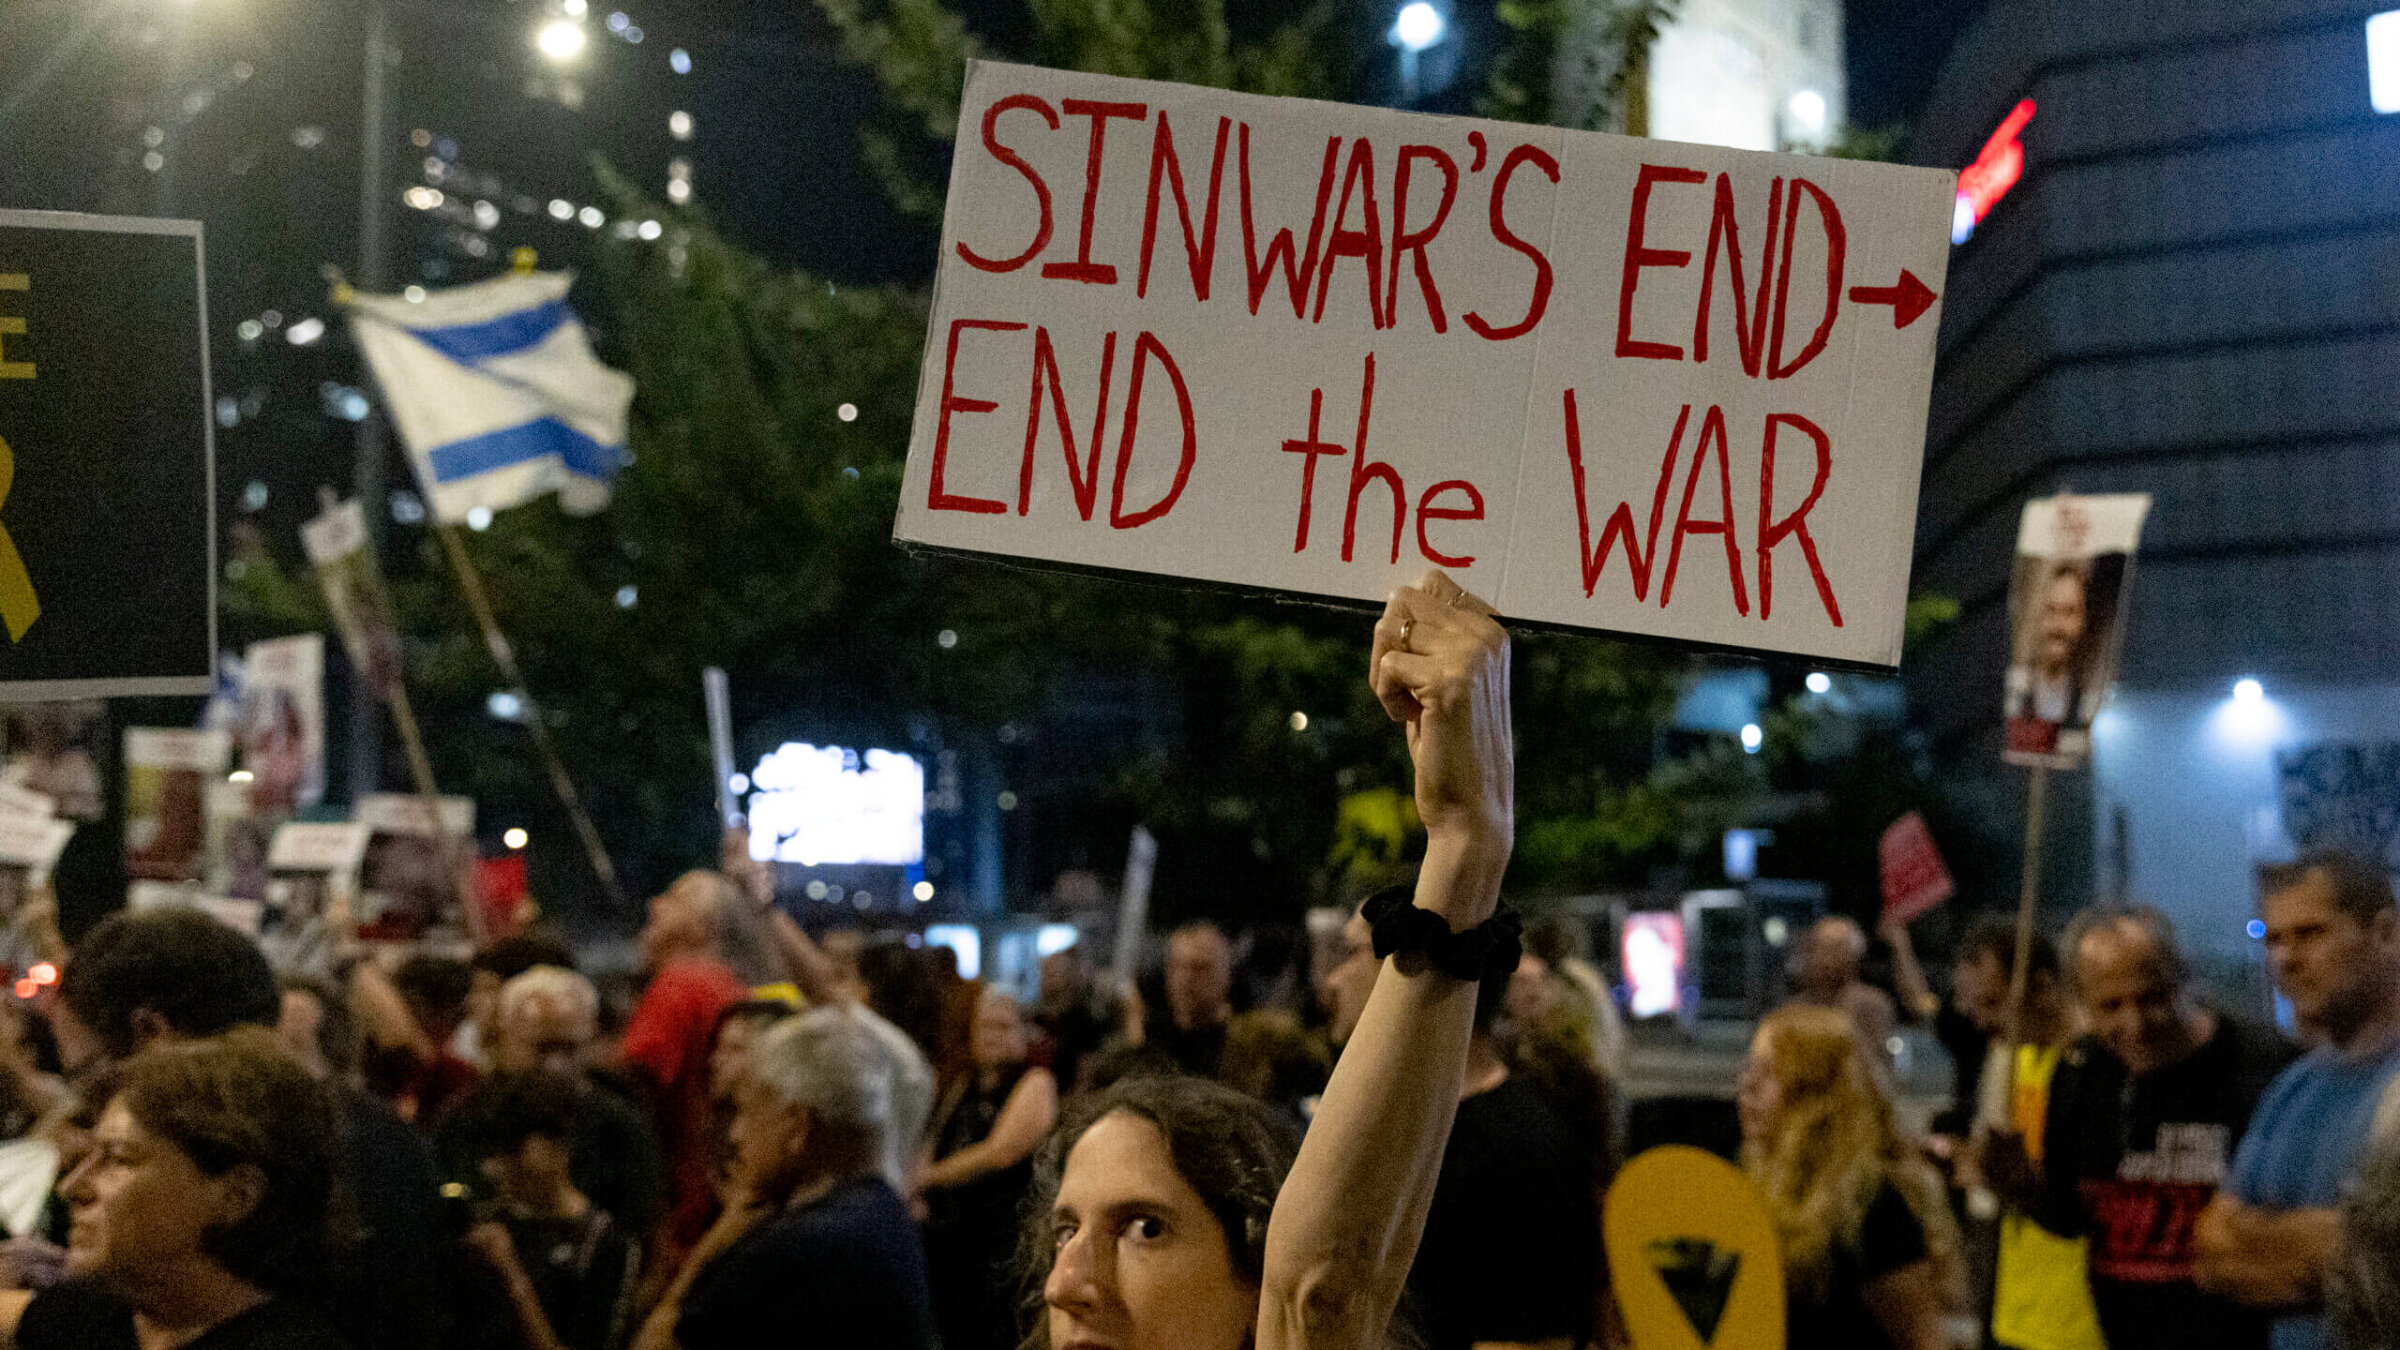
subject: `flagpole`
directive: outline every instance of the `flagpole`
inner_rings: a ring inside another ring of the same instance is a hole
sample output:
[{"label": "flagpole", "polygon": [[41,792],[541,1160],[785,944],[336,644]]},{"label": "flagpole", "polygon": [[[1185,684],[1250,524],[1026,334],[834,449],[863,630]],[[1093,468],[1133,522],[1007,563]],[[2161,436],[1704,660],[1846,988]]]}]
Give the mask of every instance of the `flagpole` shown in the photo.
[{"label": "flagpole", "polygon": [[[388,17],[385,0],[369,0],[365,26],[361,112],[361,168],[358,235],[358,286],[371,293],[385,290],[384,205],[386,162]],[[366,515],[368,549],[377,551],[383,536],[383,513],[386,509],[386,429],[379,411],[363,418],[357,423],[353,490]],[[362,687],[354,690],[350,712],[349,741],[351,794],[354,804],[380,787],[383,746],[373,697]]]},{"label": "flagpole", "polygon": [[[387,682],[376,679],[362,623],[342,624],[339,605],[334,603],[359,700],[372,720],[374,703],[381,701],[391,709],[421,805],[427,811],[428,827],[442,853],[467,934],[479,947],[486,939],[484,916],[464,865],[471,843],[465,838],[453,839],[443,820],[438,785],[406,687],[405,671],[396,660]],[[366,534],[358,550],[365,560],[360,586],[373,594],[372,607],[377,614],[389,615],[391,611],[382,583],[378,555],[371,532]],[[331,605],[336,591],[330,564],[311,560]],[[337,498],[330,488],[320,487],[321,506],[328,514],[337,510]],[[379,783],[372,780],[352,798],[354,814]],[[351,627],[363,628],[356,642],[352,641]]]},{"label": "flagpole", "polygon": [[510,643],[499,627],[478,571],[467,551],[454,523],[437,520],[436,531],[485,639],[485,643],[504,679],[518,699],[523,719],[559,799],[567,811],[593,869],[612,902],[622,911],[630,906],[611,859],[566,768],[540,710],[517,663]]}]

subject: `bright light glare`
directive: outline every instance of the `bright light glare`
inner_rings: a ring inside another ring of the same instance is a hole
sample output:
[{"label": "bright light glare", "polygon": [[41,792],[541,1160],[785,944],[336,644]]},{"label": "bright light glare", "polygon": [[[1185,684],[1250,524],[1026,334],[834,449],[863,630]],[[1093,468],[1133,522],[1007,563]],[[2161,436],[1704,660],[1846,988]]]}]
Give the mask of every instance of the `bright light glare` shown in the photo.
[{"label": "bright light glare", "polygon": [[1414,0],[1399,11],[1392,32],[1393,40],[1408,51],[1421,52],[1441,41],[1446,26],[1442,14],[1427,0]]},{"label": "bright light glare", "polygon": [[321,318],[310,316],[298,321],[285,330],[287,341],[293,346],[306,346],[317,342],[325,333],[325,325]]},{"label": "bright light glare", "polygon": [[638,237],[645,241],[654,241],[660,238],[663,232],[663,227],[659,221],[652,219],[642,221],[637,230]]},{"label": "bright light glare", "polygon": [[1305,731],[1309,724],[1309,718],[1305,712],[1296,710],[1290,714],[1289,725],[1292,731],[1297,732]]},{"label": "bright light glare", "polygon": [[682,110],[671,111],[668,124],[671,137],[678,141],[687,141],[691,139],[694,131],[694,122],[690,112]]},{"label": "bright light glare", "polygon": [[692,67],[692,61],[689,52],[682,48],[677,48],[670,52],[669,64],[675,74],[689,74]]},{"label": "bright light glare", "polygon": [[826,864],[907,865],[923,861],[924,772],[921,763],[906,754],[876,749],[861,751],[789,742],[761,760],[751,773],[753,789],[749,799],[753,857],[814,866]]},{"label": "bright light glare", "polygon": [[552,218],[563,222],[574,218],[577,208],[567,199],[552,199],[548,205],[548,213]]},{"label": "bright light glare", "polygon": [[2385,114],[2400,113],[2400,9],[2374,15],[2366,20],[2366,32],[2370,81],[2370,101],[2375,112]]},{"label": "bright light glare", "polygon": [[510,850],[523,850],[529,842],[528,832],[522,828],[511,827],[503,834],[503,842]]},{"label": "bright light glare", "polygon": [[579,211],[577,219],[587,228],[598,229],[605,223],[605,215],[599,208],[592,206],[585,206]]},{"label": "bright light glare", "polygon": [[1813,90],[1802,90],[1792,96],[1786,106],[1797,128],[1811,138],[1821,136],[1826,128],[1828,110],[1824,96]]},{"label": "bright light glare", "polygon": [[1076,945],[1079,937],[1078,931],[1072,924],[1048,923],[1037,929],[1035,946],[1038,957],[1047,957],[1070,949]]},{"label": "bright light glare", "polygon": [[563,0],[562,9],[569,17],[579,19],[585,16],[588,11],[587,0]]},{"label": "bright light glare", "polygon": [[916,901],[922,903],[931,901],[936,893],[936,888],[932,882],[919,880],[912,889],[912,893]]},{"label": "bright light glare", "polygon": [[1960,193],[1955,200],[1951,237],[1953,245],[1963,245],[1971,238],[1977,224],[1974,202],[1968,194]]},{"label": "bright light glare", "polygon": [[585,32],[579,23],[561,19],[546,24],[540,29],[536,40],[539,50],[553,62],[563,63],[573,59],[584,49],[587,40]]},{"label": "bright light glare", "polygon": [[857,405],[846,402],[837,407],[836,414],[839,420],[845,422],[855,421],[858,415]]},{"label": "bright light glare", "polygon": [[1830,692],[1832,685],[1831,677],[1824,672],[1811,672],[1806,678],[1805,684],[1808,691],[1813,694],[1822,695]]},{"label": "bright light glare", "polygon": [[254,775],[252,771],[244,769],[234,771],[228,775],[228,782],[235,785],[248,784],[254,782]]},{"label": "bright light glare", "polygon": [[924,941],[930,946],[950,948],[957,955],[959,975],[965,979],[977,979],[980,975],[980,935],[977,929],[970,925],[929,924],[924,933]]},{"label": "bright light glare", "polygon": [[1743,725],[1740,732],[1740,740],[1745,753],[1757,754],[1763,744],[1763,730],[1757,723]]},{"label": "bright light glare", "polygon": [[522,700],[518,694],[510,691],[496,691],[487,697],[487,713],[497,720],[512,721],[520,719],[523,714]]},{"label": "bright light glare", "polygon": [[2233,697],[2236,701],[2244,703],[2259,703],[2265,698],[2262,684],[2257,679],[2245,677],[2236,681],[2233,687]]},{"label": "bright light glare", "polygon": [[487,531],[493,521],[493,514],[489,507],[477,506],[470,509],[466,516],[466,523],[470,530],[478,532]]}]

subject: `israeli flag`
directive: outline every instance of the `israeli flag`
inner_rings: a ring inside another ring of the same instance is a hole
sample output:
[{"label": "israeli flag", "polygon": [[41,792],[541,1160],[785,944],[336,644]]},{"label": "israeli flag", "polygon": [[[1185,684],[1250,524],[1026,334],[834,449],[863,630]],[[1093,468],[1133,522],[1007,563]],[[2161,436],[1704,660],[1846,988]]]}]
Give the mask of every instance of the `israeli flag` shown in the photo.
[{"label": "israeli flag", "polygon": [[457,522],[479,507],[496,512],[553,491],[570,514],[590,514],[607,506],[613,475],[623,459],[634,380],[597,360],[581,323],[565,302],[572,274],[529,271],[426,294],[420,302],[389,295],[355,295],[350,312],[356,340],[369,362],[437,520]]}]

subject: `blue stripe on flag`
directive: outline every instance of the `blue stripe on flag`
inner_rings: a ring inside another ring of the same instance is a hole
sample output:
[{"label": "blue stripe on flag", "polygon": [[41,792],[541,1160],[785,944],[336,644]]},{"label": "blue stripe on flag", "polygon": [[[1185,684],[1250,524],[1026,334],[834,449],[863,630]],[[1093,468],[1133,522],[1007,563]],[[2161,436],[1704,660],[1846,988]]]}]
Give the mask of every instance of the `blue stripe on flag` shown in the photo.
[{"label": "blue stripe on flag", "polygon": [[605,480],[613,474],[620,461],[620,449],[600,443],[556,418],[543,418],[435,447],[428,456],[437,483],[448,484],[550,455],[558,455],[569,471],[585,477]]},{"label": "blue stripe on flag", "polygon": [[452,359],[466,365],[528,349],[548,338],[557,328],[574,317],[563,300],[556,300],[479,323],[408,329],[411,334]]}]

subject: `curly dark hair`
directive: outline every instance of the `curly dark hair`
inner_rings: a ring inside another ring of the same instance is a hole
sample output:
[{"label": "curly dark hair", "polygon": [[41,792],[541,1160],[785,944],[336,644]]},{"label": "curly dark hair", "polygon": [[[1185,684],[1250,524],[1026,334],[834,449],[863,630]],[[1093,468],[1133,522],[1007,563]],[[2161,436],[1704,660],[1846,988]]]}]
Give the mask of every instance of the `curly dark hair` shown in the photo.
[{"label": "curly dark hair", "polygon": [[1297,1154],[1299,1134],[1274,1108],[1213,1081],[1185,1076],[1131,1077],[1074,1104],[1040,1156],[1027,1206],[1020,1251],[1026,1293],[1021,1306],[1024,1350],[1049,1350],[1042,1292],[1055,1256],[1050,1217],[1068,1154],[1090,1128],[1110,1115],[1127,1114],[1148,1121],[1158,1129],[1178,1175],[1199,1194],[1223,1230],[1234,1270],[1253,1285],[1262,1279],[1266,1232],[1274,1202]]},{"label": "curly dark hair", "polygon": [[128,1061],[115,1094],[138,1123],[184,1152],[203,1173],[218,1177],[238,1167],[254,1167],[264,1180],[257,1204],[244,1219],[206,1232],[202,1247],[230,1273],[259,1288],[282,1294],[309,1288],[322,1272],[334,1178],[333,1145],[337,1128],[332,1103],[324,1088],[277,1050],[271,1033],[246,1027],[215,1039],[156,1046]]},{"label": "curly dark hair", "polygon": [[138,1049],[134,1014],[146,1007],[177,1033],[189,1037],[213,1036],[239,1026],[274,1027],[280,1013],[280,997],[273,971],[259,948],[243,934],[194,909],[114,913],[83,936],[62,974],[58,996],[75,1018],[98,1037],[111,1057],[123,1059]]}]

